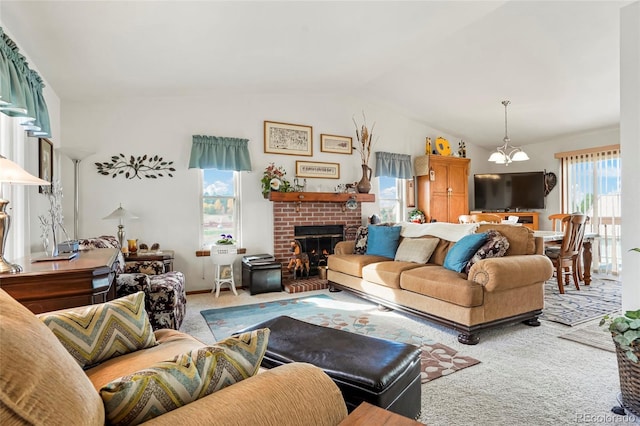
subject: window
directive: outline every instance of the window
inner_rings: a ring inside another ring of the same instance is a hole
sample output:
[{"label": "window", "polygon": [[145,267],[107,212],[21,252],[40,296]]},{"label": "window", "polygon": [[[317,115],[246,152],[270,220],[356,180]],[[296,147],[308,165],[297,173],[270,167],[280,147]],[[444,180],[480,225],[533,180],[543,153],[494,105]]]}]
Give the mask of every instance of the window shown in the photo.
[{"label": "window", "polygon": [[378,204],[380,212],[380,218],[382,222],[391,222],[396,223],[402,221],[403,214],[401,209],[403,197],[405,180],[384,176],[380,176],[378,181],[379,185],[379,191]]},{"label": "window", "polygon": [[555,155],[562,160],[563,212],[581,212],[587,215],[590,219],[587,231],[599,234],[595,264],[600,271],[618,273],[621,267],[620,227],[621,223],[621,162],[619,145],[579,151],[559,153]]},{"label": "window", "polygon": [[240,173],[232,171],[225,171],[214,169],[202,169],[203,177],[202,218],[202,247],[208,247],[214,243],[219,239],[221,234],[231,234],[238,244],[240,244],[239,209],[238,194],[237,188],[239,187],[238,181]]}]

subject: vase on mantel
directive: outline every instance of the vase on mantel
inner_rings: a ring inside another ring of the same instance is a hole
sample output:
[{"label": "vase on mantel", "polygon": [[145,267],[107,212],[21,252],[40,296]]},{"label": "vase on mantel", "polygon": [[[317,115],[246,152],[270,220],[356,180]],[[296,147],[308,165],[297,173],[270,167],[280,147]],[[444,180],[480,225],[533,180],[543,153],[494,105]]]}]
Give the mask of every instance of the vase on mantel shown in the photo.
[{"label": "vase on mantel", "polygon": [[357,183],[357,189],[358,193],[369,193],[371,189],[371,179],[372,169],[366,164],[362,164],[362,176],[361,180]]}]

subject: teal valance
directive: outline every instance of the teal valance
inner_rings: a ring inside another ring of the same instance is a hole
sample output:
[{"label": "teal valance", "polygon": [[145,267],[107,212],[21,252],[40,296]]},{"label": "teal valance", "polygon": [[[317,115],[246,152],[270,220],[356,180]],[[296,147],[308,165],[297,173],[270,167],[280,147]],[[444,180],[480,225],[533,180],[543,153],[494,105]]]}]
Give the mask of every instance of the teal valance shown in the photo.
[{"label": "teal valance", "polygon": [[211,169],[240,171],[251,171],[251,165],[248,147],[248,139],[231,138],[227,137],[207,136],[194,135],[193,138],[191,154],[189,164],[189,168]]},{"label": "teal valance", "polygon": [[392,177],[402,179],[411,179],[413,176],[411,159],[410,155],[384,152],[376,152],[375,155],[376,160],[375,175],[376,177],[383,176]]},{"label": "teal valance", "polygon": [[44,87],[43,81],[37,73],[29,68],[24,56],[20,54],[17,46],[14,41],[9,38],[0,26],[0,112],[13,117],[21,117],[20,123],[28,132],[30,136],[40,136],[47,137],[51,135],[50,123],[48,109],[42,92]]}]

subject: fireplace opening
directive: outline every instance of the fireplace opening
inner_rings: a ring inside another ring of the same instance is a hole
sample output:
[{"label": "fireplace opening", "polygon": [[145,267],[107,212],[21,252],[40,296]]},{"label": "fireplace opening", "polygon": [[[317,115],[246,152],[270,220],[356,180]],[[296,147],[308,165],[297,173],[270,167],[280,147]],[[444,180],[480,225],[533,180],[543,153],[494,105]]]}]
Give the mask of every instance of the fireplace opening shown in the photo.
[{"label": "fireplace opening", "polygon": [[335,246],[338,242],[343,241],[344,225],[312,225],[310,226],[294,226],[294,237],[301,245],[302,251],[308,254],[310,262],[310,275],[317,275],[319,266],[327,266],[327,258],[329,254],[333,254]]}]

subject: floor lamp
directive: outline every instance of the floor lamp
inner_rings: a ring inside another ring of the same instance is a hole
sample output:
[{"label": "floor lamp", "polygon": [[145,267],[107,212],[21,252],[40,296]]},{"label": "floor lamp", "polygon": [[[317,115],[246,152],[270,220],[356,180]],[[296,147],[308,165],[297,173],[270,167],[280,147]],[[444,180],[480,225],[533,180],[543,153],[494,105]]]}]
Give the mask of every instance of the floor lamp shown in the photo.
[{"label": "floor lamp", "polygon": [[74,240],[78,240],[78,227],[79,205],[79,163],[85,158],[94,153],[77,148],[69,147],[63,147],[58,149],[58,151],[73,161],[74,167],[74,231],[73,236]]},{"label": "floor lamp", "polygon": [[4,210],[10,202],[2,197],[2,185],[5,183],[19,185],[51,185],[50,182],[40,179],[30,174],[17,164],[1,155],[0,156],[0,274],[11,273],[16,273],[22,271],[22,266],[8,262],[4,257],[6,242],[10,225],[10,215]]}]

